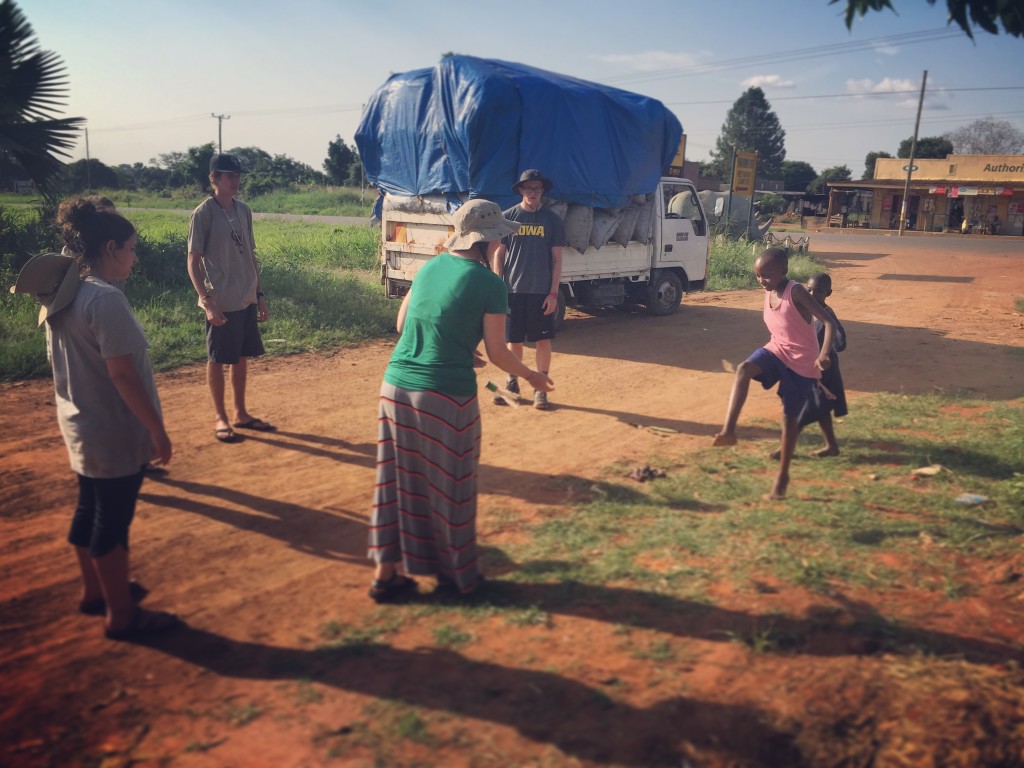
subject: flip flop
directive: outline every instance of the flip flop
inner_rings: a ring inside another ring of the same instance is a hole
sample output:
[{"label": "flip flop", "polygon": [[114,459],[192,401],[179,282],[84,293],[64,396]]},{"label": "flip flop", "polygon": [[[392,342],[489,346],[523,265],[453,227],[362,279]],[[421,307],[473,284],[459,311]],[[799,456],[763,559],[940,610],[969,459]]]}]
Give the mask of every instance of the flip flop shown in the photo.
[{"label": "flip flop", "polygon": [[215,439],[224,443],[236,443],[242,440],[241,436],[237,435],[230,427],[225,427],[221,428],[216,428],[214,431]]},{"label": "flip flop", "polygon": [[131,620],[127,626],[119,630],[105,629],[105,635],[107,639],[118,641],[133,641],[171,630],[182,624],[181,620],[174,614],[162,611],[149,611],[136,607]]},{"label": "flip flop", "polygon": [[[85,601],[79,602],[79,612],[85,615],[94,616],[103,616],[106,612],[106,604],[104,598],[99,598],[95,600]],[[137,604],[143,601],[149,593],[148,589],[135,580],[129,581],[129,591],[132,601]]]},{"label": "flip flop", "polygon": [[252,418],[244,422],[238,422],[233,424],[233,427],[238,428],[264,432],[275,431],[276,427],[269,423],[257,418]]},{"label": "flip flop", "polygon": [[379,603],[385,603],[396,599],[410,592],[414,592],[417,585],[416,581],[409,577],[401,574],[395,573],[389,580],[374,580],[368,593],[370,598]]}]

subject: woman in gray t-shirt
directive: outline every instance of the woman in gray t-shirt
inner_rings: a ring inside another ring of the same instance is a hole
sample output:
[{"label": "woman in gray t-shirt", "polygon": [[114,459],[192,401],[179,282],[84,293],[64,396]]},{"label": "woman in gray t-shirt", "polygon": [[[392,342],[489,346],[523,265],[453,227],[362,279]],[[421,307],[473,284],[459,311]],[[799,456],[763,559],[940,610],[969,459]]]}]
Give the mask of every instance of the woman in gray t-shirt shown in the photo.
[{"label": "woman in gray t-shirt", "polygon": [[78,476],[79,494],[68,540],[75,547],[84,585],[79,609],[86,614],[105,614],[105,634],[110,639],[129,640],[172,628],[179,622],[173,614],[143,610],[136,605],[146,591],[129,580],[128,534],[147,461],[165,465],[171,458],[172,446],[164,426],[145,336],[123,293],[112,284],[126,279],[137,261],[135,228],[124,217],[87,199],[66,200],[58,209],[58,220],[67,253],[75,259],[69,268],[82,276],[73,299],[64,307],[53,306],[46,319],[47,349],[53,371],[58,420],[68,451],[70,465]]}]

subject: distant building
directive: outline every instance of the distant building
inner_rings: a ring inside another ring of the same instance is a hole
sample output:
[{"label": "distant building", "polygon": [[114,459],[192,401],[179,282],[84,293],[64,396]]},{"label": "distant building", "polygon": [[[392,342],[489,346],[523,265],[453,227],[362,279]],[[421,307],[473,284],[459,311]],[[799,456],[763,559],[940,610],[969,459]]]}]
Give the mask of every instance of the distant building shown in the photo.
[{"label": "distant building", "polygon": [[[907,228],[920,231],[994,234],[1024,236],[1024,155],[949,155],[944,159],[914,159],[907,208]],[[878,229],[898,229],[906,183],[908,159],[903,158],[878,158],[872,180],[828,182],[829,198],[828,214],[830,221],[842,219],[844,226],[867,226]],[[850,221],[846,215],[854,196],[866,212],[861,220]]]}]

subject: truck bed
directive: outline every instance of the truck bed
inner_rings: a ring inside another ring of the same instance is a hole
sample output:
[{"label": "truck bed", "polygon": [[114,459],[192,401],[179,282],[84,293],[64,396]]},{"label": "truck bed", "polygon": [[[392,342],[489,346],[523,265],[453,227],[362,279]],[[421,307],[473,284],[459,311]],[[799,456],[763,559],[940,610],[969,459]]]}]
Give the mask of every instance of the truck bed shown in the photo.
[{"label": "truck bed", "polygon": [[[387,272],[386,277],[392,280],[411,281],[415,274],[426,261],[444,250],[444,244],[454,231],[449,214],[400,212],[388,211],[382,224],[382,232]],[[610,242],[600,249],[589,247],[583,252],[567,246],[563,248],[562,281],[592,280],[627,275],[645,277],[650,267],[650,246],[638,241],[631,241],[625,246]]]}]

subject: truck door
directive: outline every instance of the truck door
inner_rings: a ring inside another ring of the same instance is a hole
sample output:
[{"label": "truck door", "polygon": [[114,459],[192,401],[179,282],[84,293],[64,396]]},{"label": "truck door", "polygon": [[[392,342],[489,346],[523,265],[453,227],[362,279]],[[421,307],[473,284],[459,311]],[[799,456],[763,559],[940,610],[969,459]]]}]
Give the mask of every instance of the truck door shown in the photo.
[{"label": "truck door", "polygon": [[690,281],[704,280],[706,266],[708,225],[693,186],[684,182],[665,180],[662,184],[660,224],[661,228],[660,251],[655,254],[652,266],[656,268],[682,267]]}]

